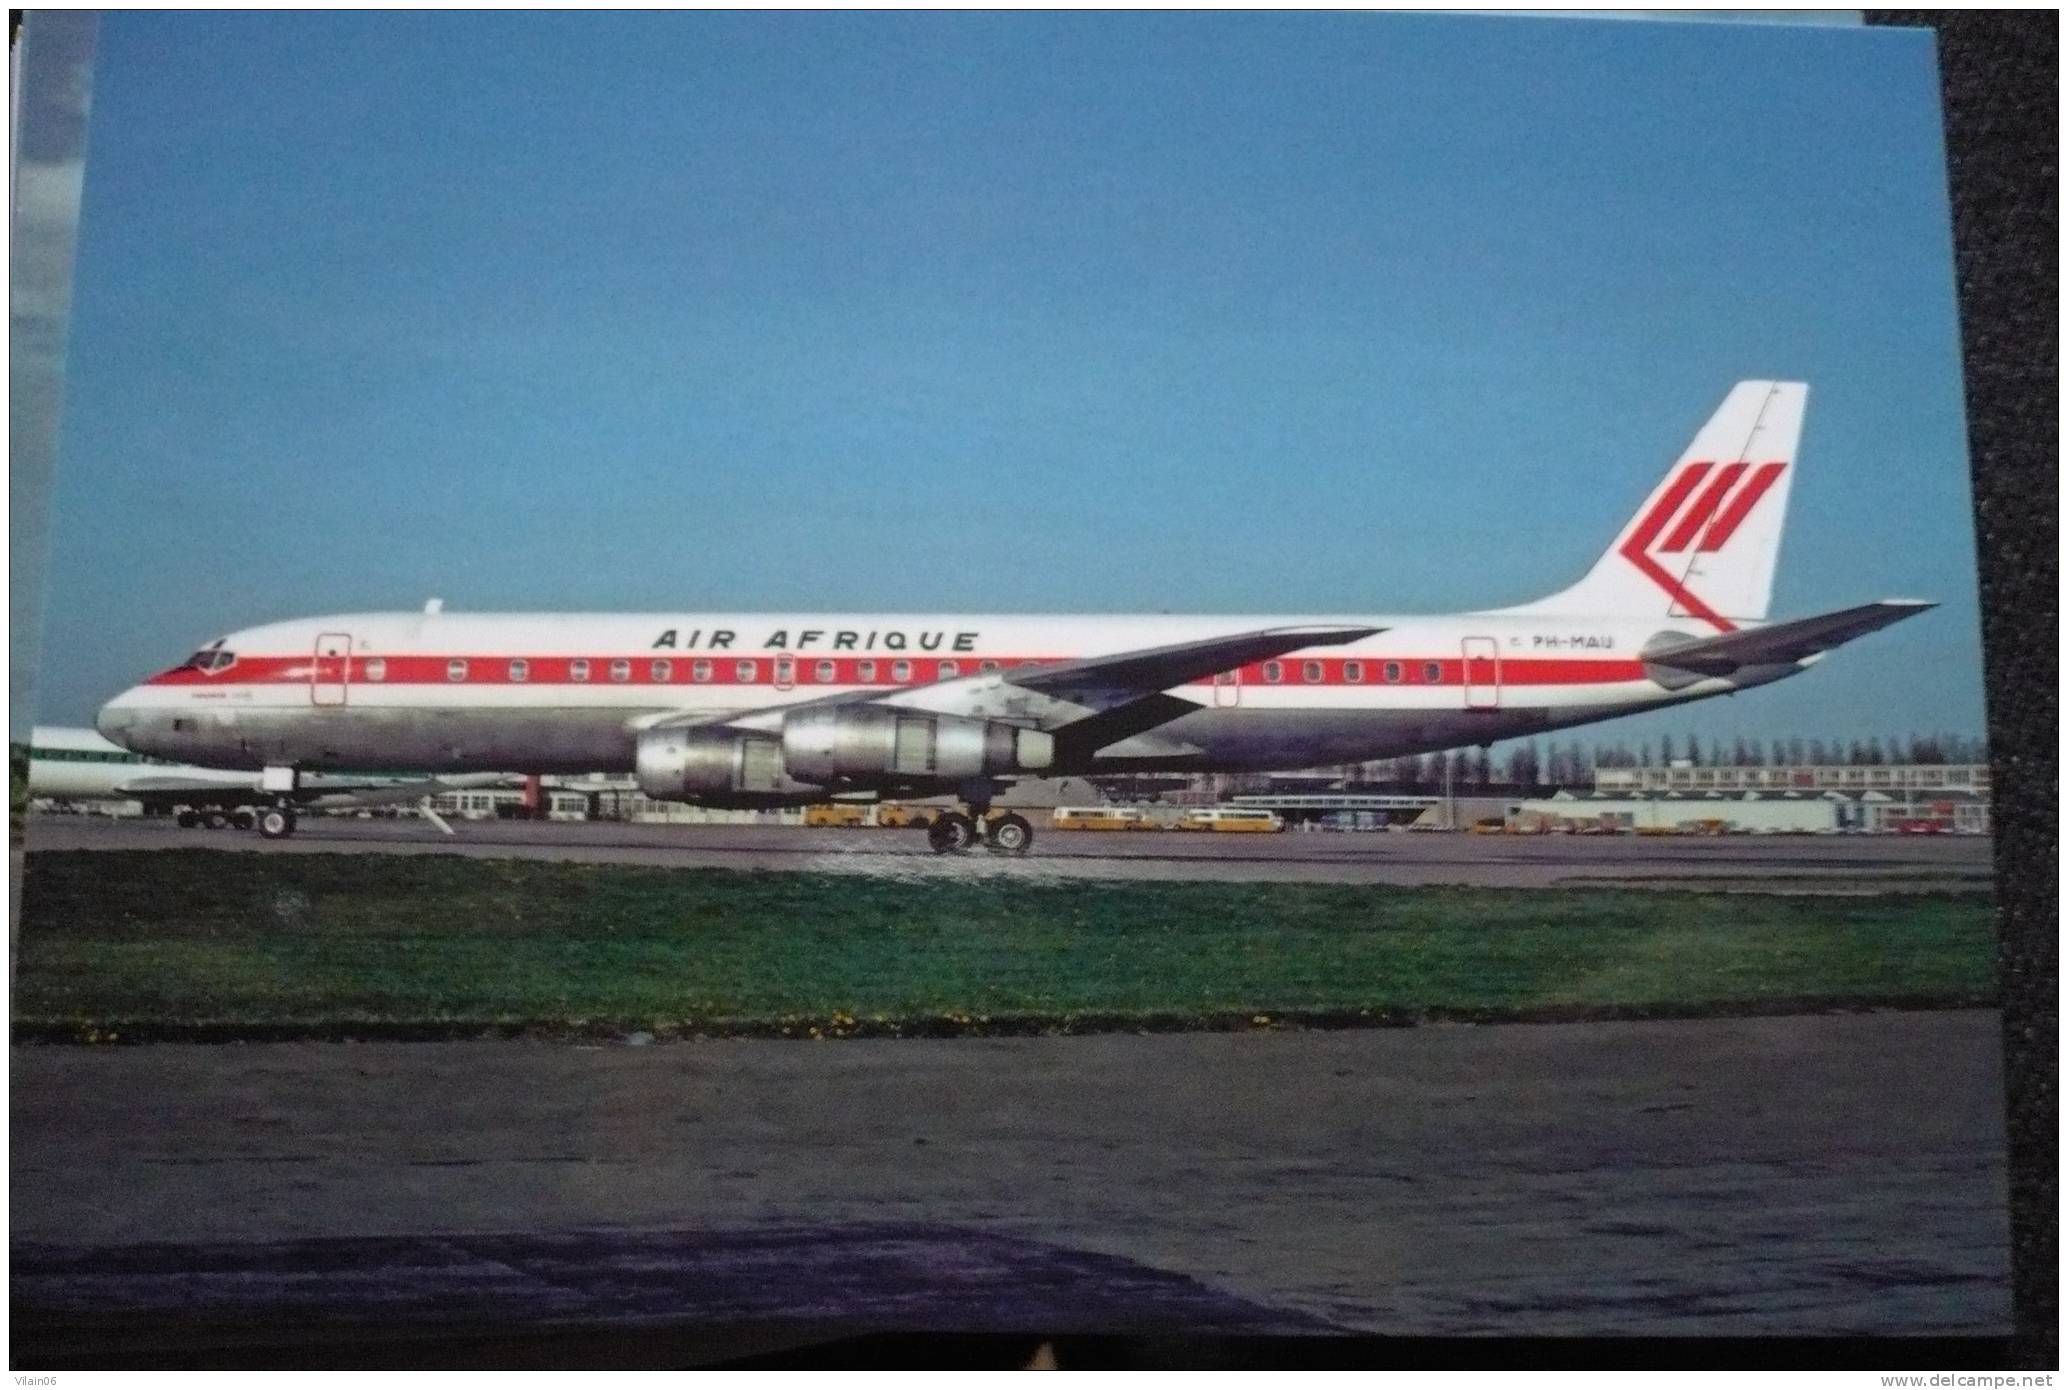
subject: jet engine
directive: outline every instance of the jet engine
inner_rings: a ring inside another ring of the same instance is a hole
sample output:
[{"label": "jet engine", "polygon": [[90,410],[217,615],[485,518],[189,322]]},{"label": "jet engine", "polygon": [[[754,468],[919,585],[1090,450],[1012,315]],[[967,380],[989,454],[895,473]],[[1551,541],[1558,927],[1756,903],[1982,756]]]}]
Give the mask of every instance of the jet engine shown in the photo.
[{"label": "jet engine", "polygon": [[957,781],[997,774],[1041,771],[1054,763],[1054,740],[1050,734],[1005,723],[870,704],[798,709],[787,716],[782,725],[781,754],[789,776],[826,787],[930,779]]},{"label": "jet engine", "polygon": [[638,738],[635,756],[635,777],[642,791],[654,799],[715,801],[729,799],[747,801],[791,795],[806,790],[786,777],[781,742],[774,736],[727,729],[693,727],[649,729]]}]

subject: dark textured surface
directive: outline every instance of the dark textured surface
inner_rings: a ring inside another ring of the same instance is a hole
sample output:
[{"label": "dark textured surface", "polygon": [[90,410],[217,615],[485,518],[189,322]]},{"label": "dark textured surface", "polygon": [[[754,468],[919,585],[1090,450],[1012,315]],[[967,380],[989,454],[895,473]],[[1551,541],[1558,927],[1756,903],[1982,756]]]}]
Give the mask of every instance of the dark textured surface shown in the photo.
[{"label": "dark textured surface", "polygon": [[1966,402],[1976,512],[2003,936],[2002,965],[2019,1365],[2052,1367],[2058,1363],[2058,1076],[2058,533],[2058,15],[2050,11],[1874,12],[1874,22],[1934,26],[1938,30],[1967,393]]},{"label": "dark textured surface", "polygon": [[[2006,1335],[2009,1322],[1998,1015],[1979,1010],[1691,1021],[1224,1034],[593,1046],[488,1042],[13,1048],[9,1213],[17,1301],[38,1269],[78,1271],[65,1308],[164,1321],[178,1288],[219,1298],[239,1291],[208,1268],[249,1268],[258,1250],[374,1251],[388,1236],[476,1251],[475,1239],[591,1232],[712,1232],[737,1253],[755,1231],[777,1237],[762,1261],[800,1272],[714,1288],[698,1306],[727,1327],[763,1318],[939,1328],[1104,1332],[1150,1274],[1196,1284],[1185,1320],[1170,1313],[1180,1284],[1161,1284],[1142,1316],[1254,1332],[1258,1308],[1364,1334],[1428,1336]],[[822,1269],[802,1231],[855,1255],[847,1234],[890,1226],[974,1234],[1111,1258],[1076,1260],[1078,1304],[1058,1303],[1047,1284],[1026,1310],[974,1304],[967,1267],[913,1257],[864,1289]],[[551,1290],[460,1260],[382,1260],[371,1283],[347,1260],[301,1286],[303,1308],[442,1305],[473,1326],[484,1294],[511,1295],[534,1313]],[[643,1293],[634,1261],[617,1265],[633,1317],[664,1306],[681,1280],[663,1263]],[[585,1295],[562,1312],[584,1326],[616,1320]],[[143,1243],[176,1290],[140,1278]],[[195,1313],[234,1326],[240,1309],[196,1301]],[[64,1291],[42,1277],[33,1301],[48,1306]],[[193,1279],[166,1246],[196,1251]]]},{"label": "dark textured surface", "polygon": [[[881,1224],[844,1230],[670,1231],[336,1238],[264,1243],[154,1244],[109,1248],[15,1245],[10,1275],[15,1361],[33,1365],[308,1364],[322,1347],[386,1344],[400,1362],[417,1336],[451,1337],[454,1329],[688,1322],[715,1341],[723,1329],[811,1328],[819,1338],[847,1329],[1044,1331],[1068,1329],[1232,1335],[1339,1331],[1318,1318],[1252,1304],[1196,1280],[1107,1255],[970,1230]],[[378,1350],[363,1365],[384,1363]]]}]

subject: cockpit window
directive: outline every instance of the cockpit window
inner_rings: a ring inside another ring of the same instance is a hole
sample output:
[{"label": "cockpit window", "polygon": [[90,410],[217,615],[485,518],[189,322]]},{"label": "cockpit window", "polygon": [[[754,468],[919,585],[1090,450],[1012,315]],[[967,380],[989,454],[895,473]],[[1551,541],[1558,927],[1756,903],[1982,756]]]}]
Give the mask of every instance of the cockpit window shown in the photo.
[{"label": "cockpit window", "polygon": [[225,650],[218,643],[198,651],[182,664],[182,668],[189,668],[208,673],[214,673],[225,669],[234,663],[236,659],[235,654]]}]

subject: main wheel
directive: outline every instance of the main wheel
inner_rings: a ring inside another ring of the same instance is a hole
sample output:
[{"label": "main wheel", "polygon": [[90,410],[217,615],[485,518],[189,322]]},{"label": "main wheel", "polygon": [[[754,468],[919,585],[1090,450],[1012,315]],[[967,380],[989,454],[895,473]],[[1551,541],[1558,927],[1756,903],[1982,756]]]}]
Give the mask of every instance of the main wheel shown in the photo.
[{"label": "main wheel", "polygon": [[296,818],[293,809],[286,807],[275,806],[266,808],[257,815],[257,833],[263,838],[273,839],[284,838],[292,834],[296,825]]},{"label": "main wheel", "polygon": [[1033,837],[1032,827],[1026,819],[1016,814],[1007,814],[989,823],[987,838],[991,847],[997,851],[1013,854],[1025,854],[1030,847]]},{"label": "main wheel", "polygon": [[241,831],[247,831],[253,829],[256,823],[256,817],[250,809],[239,809],[232,814],[232,823],[235,828]]},{"label": "main wheel", "polygon": [[176,815],[175,820],[179,828],[186,829],[195,828],[200,822],[200,816],[192,810],[180,810]]},{"label": "main wheel", "polygon": [[212,810],[205,813],[203,817],[203,823],[209,830],[219,830],[226,827],[229,823],[229,817],[225,812],[218,810]]},{"label": "main wheel", "polygon": [[935,818],[926,830],[930,847],[937,853],[957,852],[968,848],[976,839],[976,826],[970,818],[957,812],[944,812]]}]

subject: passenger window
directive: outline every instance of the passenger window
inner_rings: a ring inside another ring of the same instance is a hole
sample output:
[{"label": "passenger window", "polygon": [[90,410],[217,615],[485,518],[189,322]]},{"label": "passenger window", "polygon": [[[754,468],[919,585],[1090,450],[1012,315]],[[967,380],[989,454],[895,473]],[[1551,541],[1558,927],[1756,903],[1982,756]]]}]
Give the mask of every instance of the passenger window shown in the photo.
[{"label": "passenger window", "polygon": [[1271,661],[1265,663],[1262,669],[1264,680],[1268,683],[1278,683],[1282,678],[1282,668],[1280,662]]},{"label": "passenger window", "polygon": [[665,659],[652,661],[650,668],[650,678],[655,683],[669,683],[672,679],[672,662]]},{"label": "passenger window", "polygon": [[897,683],[909,682],[912,674],[912,666],[909,660],[899,660],[893,663],[891,670],[891,679]]},{"label": "passenger window", "polygon": [[363,669],[364,676],[368,681],[375,682],[384,681],[386,673],[385,658],[374,657],[366,660]]},{"label": "passenger window", "polygon": [[1308,683],[1320,683],[1323,678],[1323,664],[1318,661],[1308,661],[1303,664],[1303,680]]},{"label": "passenger window", "polygon": [[1363,670],[1362,663],[1357,661],[1346,661],[1343,668],[1345,681],[1349,683],[1361,683],[1363,679]]},{"label": "passenger window", "polygon": [[959,674],[959,664],[951,660],[944,660],[939,663],[939,679],[945,680],[956,678]]},{"label": "passenger window", "polygon": [[450,682],[461,682],[467,679],[468,671],[468,662],[463,659],[453,659],[448,662],[447,677]]},{"label": "passenger window", "polygon": [[743,683],[751,683],[756,681],[758,673],[757,662],[750,660],[742,660],[736,663],[735,674],[736,681]]},{"label": "passenger window", "polygon": [[1442,667],[1440,663],[1431,661],[1424,664],[1424,680],[1429,683],[1440,683],[1442,679]]},{"label": "passenger window", "polygon": [[857,672],[857,681],[864,683],[873,683],[877,680],[876,663],[872,660],[863,660],[858,663]]},{"label": "passenger window", "polygon": [[979,671],[984,674],[995,673],[1001,669],[999,661],[993,660],[983,660],[979,666]]},{"label": "passenger window", "polygon": [[579,658],[571,661],[569,665],[569,678],[575,682],[587,682],[590,674],[590,664],[588,660]]},{"label": "passenger window", "polygon": [[614,682],[625,682],[630,679],[631,669],[631,664],[629,660],[620,659],[612,662],[610,668],[610,679]]},{"label": "passenger window", "polygon": [[835,663],[829,660],[822,660],[815,666],[815,679],[821,683],[833,683],[836,678],[836,668]]},{"label": "passenger window", "polygon": [[1390,661],[1383,664],[1383,679],[1389,683],[1397,683],[1402,680],[1403,670],[1400,663]]},{"label": "passenger window", "polygon": [[713,667],[711,662],[707,660],[698,660],[693,663],[691,670],[692,680],[698,683],[705,683],[711,681],[713,674]]},{"label": "passenger window", "polygon": [[528,661],[524,659],[514,659],[509,662],[508,673],[509,680],[514,683],[522,683],[528,680]]}]

